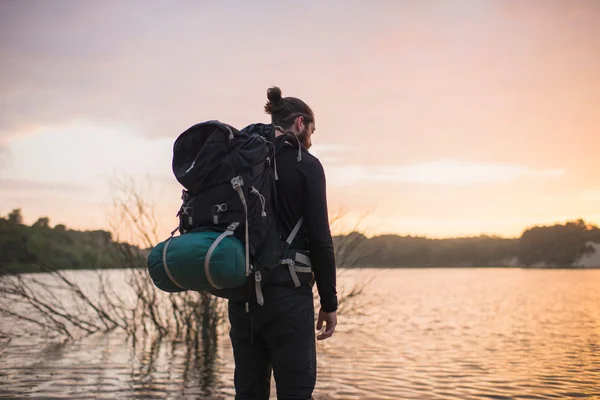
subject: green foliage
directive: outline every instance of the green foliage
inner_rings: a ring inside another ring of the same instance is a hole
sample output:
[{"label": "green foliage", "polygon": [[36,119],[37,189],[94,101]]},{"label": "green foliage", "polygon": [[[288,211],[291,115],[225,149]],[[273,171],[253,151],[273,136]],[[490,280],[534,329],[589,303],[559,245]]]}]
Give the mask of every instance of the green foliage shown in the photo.
[{"label": "green foliage", "polygon": [[[383,267],[479,267],[530,266],[537,265],[551,267],[571,267],[584,255],[594,251],[589,242],[600,243],[600,229],[580,220],[562,225],[558,224],[551,226],[538,226],[526,230],[520,238],[503,238],[486,236],[442,239],[431,239],[424,237],[385,235],[365,238],[358,243],[352,253],[363,255],[358,263],[344,263],[344,266]],[[348,236],[339,236],[333,239],[337,247],[347,247]],[[355,232],[349,235],[358,235]],[[349,250],[344,249],[344,254]]]},{"label": "green foliage", "polygon": [[[520,238],[505,238],[486,236],[443,239],[432,239],[424,237],[382,235],[368,238],[356,231],[346,235],[334,237],[338,265],[342,267],[477,267],[526,266],[543,265],[551,267],[570,267],[584,255],[594,251],[589,242],[600,242],[600,228],[580,220],[560,225],[532,227],[524,231]],[[56,269],[95,269],[128,267],[116,255],[117,246],[127,246],[131,251],[142,254],[143,250],[124,244],[114,242],[111,233],[102,230],[88,231],[78,231],[69,229],[62,224],[51,227],[49,218],[41,217],[31,226],[24,225],[21,210],[17,208],[6,217],[0,219],[0,273],[25,272],[39,272],[38,261]]]},{"label": "green foliage", "polygon": [[508,264],[515,258],[517,253],[518,239],[508,239],[484,236],[468,238],[434,239],[423,237],[388,235],[381,235],[363,241],[360,245],[360,252],[366,254],[362,261],[362,266],[383,267],[472,267],[503,266]]},{"label": "green foliage", "polygon": [[92,269],[115,268],[120,267],[116,261],[114,248],[116,244],[109,232],[99,230],[93,231],[81,231],[71,230],[62,225],[51,228],[49,219],[45,217],[39,219],[31,226],[24,226],[20,210],[14,210],[5,218],[0,218],[0,274],[18,272],[36,272],[40,271],[38,263],[42,262],[49,267],[59,269]]},{"label": "green foliage", "polygon": [[533,227],[526,230],[520,239],[518,253],[519,260],[526,266],[530,266],[538,263],[542,263],[549,266],[562,267],[569,266],[578,261],[581,257],[594,251],[588,242],[600,242],[600,231],[597,226],[587,225],[582,219],[574,222],[569,222],[563,225],[558,225],[539,227]]},{"label": "green foliage", "polygon": [[8,221],[13,224],[17,224],[18,225],[23,223],[23,220],[22,213],[21,209],[14,209],[8,216]]}]

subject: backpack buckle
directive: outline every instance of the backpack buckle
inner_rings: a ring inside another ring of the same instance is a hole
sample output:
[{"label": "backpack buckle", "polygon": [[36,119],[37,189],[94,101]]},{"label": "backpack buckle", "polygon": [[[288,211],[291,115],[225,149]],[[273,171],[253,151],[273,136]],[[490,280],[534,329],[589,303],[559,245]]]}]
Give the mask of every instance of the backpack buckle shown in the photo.
[{"label": "backpack buckle", "polygon": [[228,226],[227,231],[231,231],[231,232],[235,231],[235,229],[239,226],[239,222],[234,222],[232,223]]},{"label": "backpack buckle", "polygon": [[234,189],[238,189],[239,187],[243,186],[243,180],[241,176],[237,176],[232,179],[231,178],[231,183]]},{"label": "backpack buckle", "polygon": [[192,207],[188,206],[182,206],[180,210],[181,211],[181,215],[191,215],[190,211]]},{"label": "backpack buckle", "polygon": [[227,204],[225,203],[221,203],[223,204],[217,204],[213,206],[213,213],[227,212]]}]

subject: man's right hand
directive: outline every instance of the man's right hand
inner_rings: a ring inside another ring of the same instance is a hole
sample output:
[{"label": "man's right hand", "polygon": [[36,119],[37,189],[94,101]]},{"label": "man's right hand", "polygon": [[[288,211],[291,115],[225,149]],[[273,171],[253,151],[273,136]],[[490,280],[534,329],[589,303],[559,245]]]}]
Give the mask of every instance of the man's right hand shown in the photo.
[{"label": "man's right hand", "polygon": [[319,313],[317,325],[317,330],[321,330],[323,326],[323,322],[327,323],[326,324],[326,328],[324,332],[317,336],[317,340],[324,340],[331,337],[334,333],[337,322],[337,315],[336,311],[328,313],[320,309]]}]

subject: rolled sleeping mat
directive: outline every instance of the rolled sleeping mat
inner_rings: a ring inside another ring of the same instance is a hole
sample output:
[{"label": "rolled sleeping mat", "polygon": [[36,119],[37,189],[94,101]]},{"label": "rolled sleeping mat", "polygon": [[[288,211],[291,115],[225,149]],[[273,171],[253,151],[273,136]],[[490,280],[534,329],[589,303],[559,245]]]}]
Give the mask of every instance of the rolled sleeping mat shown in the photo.
[{"label": "rolled sleeping mat", "polygon": [[214,291],[220,289],[229,289],[241,287],[246,282],[246,273],[245,250],[243,243],[233,236],[232,231],[228,230],[224,232],[189,232],[162,242],[154,247],[148,257],[147,264],[149,273],[155,285],[160,289],[167,292],[181,292],[187,290],[206,292]]}]

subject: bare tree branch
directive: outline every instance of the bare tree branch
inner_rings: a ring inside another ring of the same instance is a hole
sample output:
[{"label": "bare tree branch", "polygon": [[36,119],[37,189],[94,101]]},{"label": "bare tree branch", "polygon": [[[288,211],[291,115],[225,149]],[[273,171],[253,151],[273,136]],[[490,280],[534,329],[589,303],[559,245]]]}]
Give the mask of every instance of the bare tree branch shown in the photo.
[{"label": "bare tree branch", "polygon": [[[140,243],[148,249],[158,242],[158,226],[154,205],[132,180],[123,179],[112,181],[113,193],[112,212],[109,222],[112,239],[98,248],[108,257],[113,258],[116,264],[126,268],[113,273],[124,275],[128,293],[117,293],[105,271],[98,271],[93,277],[94,290],[88,291],[55,266],[42,261],[37,264],[45,274],[43,280],[33,275],[0,276],[0,302],[2,315],[41,327],[45,330],[73,339],[76,335],[121,328],[135,340],[140,337],[160,337],[197,346],[200,339],[213,344],[216,339],[218,327],[226,321],[226,301],[207,294],[190,291],[174,294],[163,292],[156,287],[149,276],[146,264],[147,252],[127,243]],[[357,266],[365,256],[359,248],[366,237],[359,230],[359,220],[351,234],[338,237],[335,247],[338,264],[343,267]],[[344,312],[355,312],[361,308],[358,300],[368,284],[368,279],[355,284],[350,290],[340,292],[340,309]],[[345,222],[345,211],[333,214],[331,220],[334,225]],[[92,266],[99,267],[99,256],[91,259]],[[13,333],[3,332],[8,338]],[[342,267],[340,275],[346,272]]]}]

